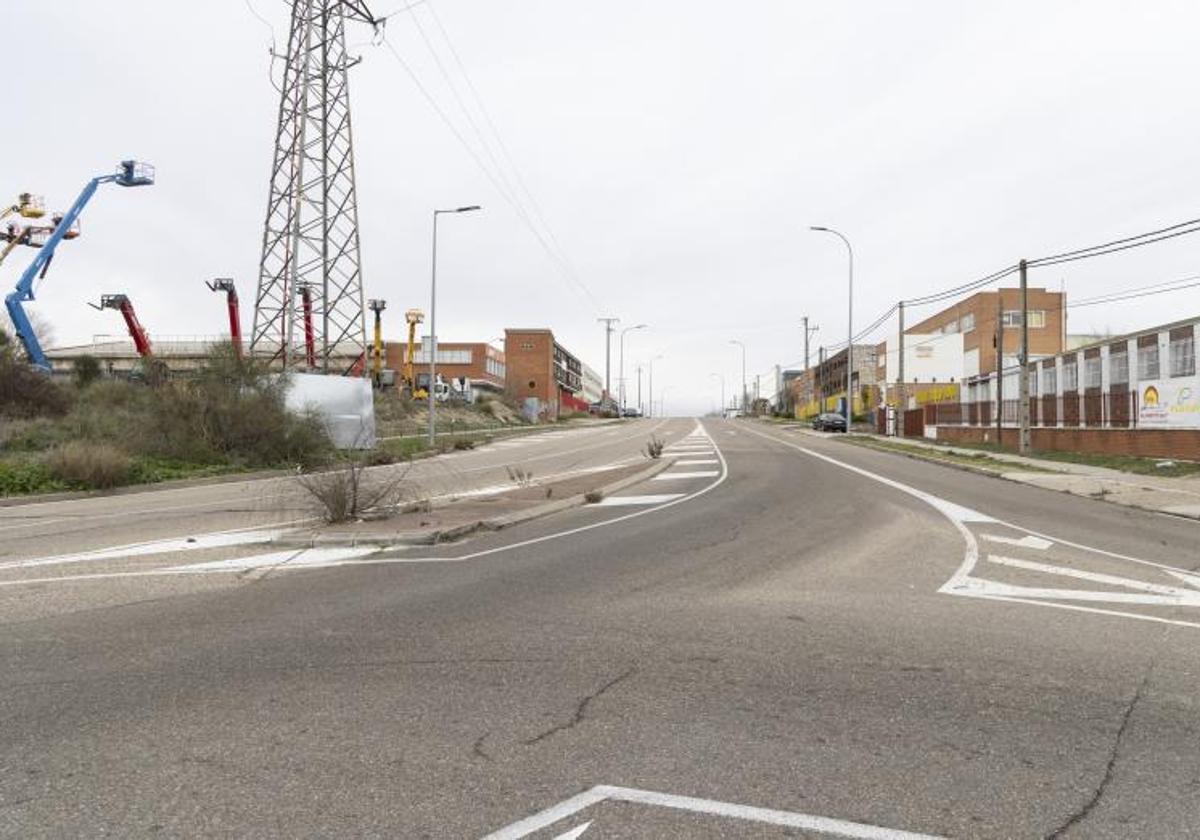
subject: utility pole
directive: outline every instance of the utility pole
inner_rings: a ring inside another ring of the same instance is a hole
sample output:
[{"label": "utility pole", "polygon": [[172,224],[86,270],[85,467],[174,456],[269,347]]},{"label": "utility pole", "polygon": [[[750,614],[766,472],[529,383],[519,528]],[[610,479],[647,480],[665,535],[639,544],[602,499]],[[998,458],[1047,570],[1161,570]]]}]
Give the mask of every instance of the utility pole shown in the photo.
[{"label": "utility pole", "polygon": [[637,388],[637,398],[638,410],[640,414],[644,414],[644,407],[642,401],[642,365],[638,363],[637,370],[638,383]]},{"label": "utility pole", "polygon": [[605,325],[606,339],[605,364],[605,383],[604,396],[602,400],[611,400],[610,372],[611,370],[611,337],[614,330],[613,325],[621,320],[615,317],[601,317],[596,320]]},{"label": "utility pole", "polygon": [[898,358],[897,391],[897,403],[899,410],[903,411],[907,407],[907,403],[904,385],[906,381],[905,372],[905,334],[904,301],[900,301],[898,305],[899,321]]},{"label": "utility pole", "polygon": [[997,446],[1002,446],[1003,383],[1003,340],[1004,334],[1002,289],[997,289],[997,298],[996,343],[996,387],[995,391]]},{"label": "utility pole", "polygon": [[306,349],[298,347],[296,292],[309,287],[315,309],[313,345],[319,354],[315,366],[321,373],[368,375],[368,347],[361,272],[358,215],[347,71],[357,62],[346,51],[346,21],[353,21],[378,28],[380,23],[359,0],[291,0],[291,19],[281,87],[271,180],[263,236],[257,295],[248,355],[261,357],[293,370],[309,369]]},{"label": "utility pole", "polygon": [[809,352],[809,343],[811,335],[819,330],[819,326],[815,325],[811,327],[808,326],[809,319],[806,315],[802,319],[804,334],[804,365],[806,372],[809,368],[810,355]]},{"label": "utility pole", "polygon": [[1029,355],[1027,276],[1027,262],[1023,259],[1019,262],[1021,322],[1020,333],[1020,348],[1019,361],[1021,370],[1019,384],[1020,405],[1019,410],[1019,453],[1027,454],[1031,445],[1030,421],[1031,417],[1030,406]]}]

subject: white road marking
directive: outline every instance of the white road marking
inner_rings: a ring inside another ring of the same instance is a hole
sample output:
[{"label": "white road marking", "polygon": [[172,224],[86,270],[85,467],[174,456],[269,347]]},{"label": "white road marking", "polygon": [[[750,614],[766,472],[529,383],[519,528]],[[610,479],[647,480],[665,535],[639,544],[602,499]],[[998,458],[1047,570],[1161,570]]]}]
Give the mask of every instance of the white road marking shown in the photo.
[{"label": "white road marking", "polygon": [[991,534],[982,534],[982,538],[988,541],[1028,548],[1040,550],[1044,550],[1049,548],[1053,545],[1052,541],[1031,535],[1027,535],[1020,538],[1014,538]]},{"label": "white road marking", "polygon": [[720,462],[714,458],[712,459],[699,459],[679,460],[675,462],[675,466],[692,466],[718,464]]},{"label": "white road marking", "polygon": [[[1018,591],[1021,587],[1000,588],[1004,585],[972,577],[971,573],[979,562],[978,542],[967,524],[971,522],[992,523],[1008,527],[1034,537],[1101,555],[1159,569],[1174,576],[1187,575],[1187,571],[1146,560],[1091,547],[1038,532],[974,511],[897,481],[824,455],[802,446],[747,428],[748,432],[897,489],[929,504],[945,516],[962,536],[965,546],[963,561],[950,579],[938,589],[939,593],[1109,615],[1124,618],[1200,628],[1200,623],[1115,610],[1086,607],[1041,599],[1070,600],[1060,595],[1036,595],[1037,590]],[[1075,590],[1047,590],[1061,593]],[[1164,597],[1160,596],[1131,596],[1136,597]]]},{"label": "white road marking", "polygon": [[584,834],[593,823],[590,821],[574,829],[572,829],[558,836],[555,840],[576,840]]},{"label": "white road marking", "polygon": [[991,581],[983,581],[987,589],[998,594],[1028,597],[1058,598],[1066,600],[1088,600],[1136,603],[1164,603],[1200,606],[1200,592],[1111,575],[1086,571],[996,555],[988,555],[989,562],[1042,573],[1058,575],[1126,588],[1161,596],[1153,600],[1129,600],[1146,597],[1106,591],[1061,590],[1008,585]]},{"label": "white road marking", "polygon": [[307,549],[295,549],[166,568],[166,572],[197,572],[252,569],[283,565],[291,567],[321,565],[363,557],[379,552],[380,548],[372,546],[365,547],[319,547]]},{"label": "white road marking", "polygon": [[[148,542],[130,544],[91,551],[13,561],[0,564],[0,570],[126,558],[225,547],[269,543],[284,533],[284,529],[262,530],[257,529],[217,532],[190,537],[172,538]],[[302,524],[300,522],[282,524]]]},{"label": "white road marking", "polygon": [[[301,565],[283,564],[277,570],[327,568],[348,565],[382,565],[416,563],[444,563],[469,561],[571,536],[655,513],[700,497],[721,485],[728,478],[728,467],[718,447],[717,454],[722,466],[718,479],[691,493],[657,505],[600,521],[516,542],[457,556],[439,557],[383,557],[367,556],[323,562],[307,562]],[[113,578],[192,574],[198,571],[185,566],[170,570],[162,569],[128,572],[92,573],[33,579],[0,580],[0,587],[99,580]],[[208,569],[201,573],[211,574],[232,573],[239,569],[225,567]],[[703,429],[701,422],[696,420],[698,429]],[[373,548],[372,553],[381,551]]]},{"label": "white road marking", "polygon": [[605,498],[596,504],[596,506],[631,506],[657,504],[682,497],[682,493],[667,494],[624,496],[611,496]]},{"label": "white road marking", "polygon": [[717,476],[721,472],[715,471],[686,471],[661,473],[650,480],[656,481],[701,478]]},{"label": "white road marking", "polygon": [[1191,587],[1200,588],[1200,576],[1176,570],[1166,570],[1167,573],[1186,583]]},{"label": "white road marking", "polygon": [[826,835],[871,840],[934,840],[935,836],[891,829],[855,822],[806,814],[630,788],[600,785],[486,836],[481,840],[519,840],[604,801],[625,802],[770,825],[794,828]]}]

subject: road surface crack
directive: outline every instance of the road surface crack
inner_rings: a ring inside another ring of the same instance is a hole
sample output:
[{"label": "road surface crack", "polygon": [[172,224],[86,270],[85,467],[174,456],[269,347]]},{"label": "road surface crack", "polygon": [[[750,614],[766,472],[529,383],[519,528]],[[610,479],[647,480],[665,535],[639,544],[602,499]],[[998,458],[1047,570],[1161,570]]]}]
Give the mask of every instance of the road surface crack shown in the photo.
[{"label": "road surface crack", "polygon": [[1122,741],[1131,721],[1133,713],[1139,702],[1148,683],[1154,664],[1152,660],[1124,710],[1120,724],[1114,736],[1104,774],[1087,802],[1060,825],[1046,835],[1046,840],[1057,840],[1062,837],[1074,827],[1084,821],[1101,801],[1111,780],[1113,779]]},{"label": "road surface crack", "polygon": [[576,727],[586,719],[587,711],[591,703],[619,684],[633,675],[637,671],[636,667],[632,666],[627,670],[600,686],[597,690],[581,699],[577,705],[573,716],[569,721],[557,725],[523,742],[527,746],[536,744],[560,732]]}]

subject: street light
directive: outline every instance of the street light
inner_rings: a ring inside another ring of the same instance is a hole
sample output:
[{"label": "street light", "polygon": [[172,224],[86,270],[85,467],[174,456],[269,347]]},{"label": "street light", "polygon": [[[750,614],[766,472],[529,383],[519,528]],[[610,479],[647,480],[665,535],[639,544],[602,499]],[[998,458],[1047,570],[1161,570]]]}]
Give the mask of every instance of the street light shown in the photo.
[{"label": "street light", "polygon": [[721,417],[725,418],[725,379],[723,374],[711,373],[708,375],[712,378],[717,378],[720,380],[721,392],[721,400],[720,407]]},{"label": "street light", "polygon": [[620,413],[624,416],[625,404],[625,397],[626,391],[623,367],[624,353],[624,342],[626,333],[636,330],[644,329],[649,325],[642,323],[621,330],[619,344],[619,395]]},{"label": "street light", "polygon": [[647,416],[654,417],[654,400],[653,377],[653,366],[655,361],[664,358],[664,354],[660,354],[651,358],[648,363],[648,389],[650,398],[649,401],[649,411]]},{"label": "street light", "polygon": [[436,425],[435,408],[436,359],[437,347],[436,314],[437,246],[438,216],[442,214],[453,214],[477,211],[481,209],[477,204],[450,209],[434,209],[433,215],[431,278],[430,330],[431,334],[429,366],[428,401],[428,438],[431,449],[435,442],[435,431]]},{"label": "street light", "polygon": [[846,368],[846,430],[850,429],[852,413],[852,393],[851,388],[853,340],[853,251],[849,240],[841,233],[833,229],[822,226],[811,226],[810,230],[829,233],[836,236],[842,240],[848,250],[849,264],[848,300],[848,335]]},{"label": "street light", "polygon": [[746,404],[747,389],[746,372],[746,348],[744,343],[739,340],[730,340],[729,343],[737,345],[741,347],[742,355],[742,395],[741,404],[743,416],[748,415]]}]

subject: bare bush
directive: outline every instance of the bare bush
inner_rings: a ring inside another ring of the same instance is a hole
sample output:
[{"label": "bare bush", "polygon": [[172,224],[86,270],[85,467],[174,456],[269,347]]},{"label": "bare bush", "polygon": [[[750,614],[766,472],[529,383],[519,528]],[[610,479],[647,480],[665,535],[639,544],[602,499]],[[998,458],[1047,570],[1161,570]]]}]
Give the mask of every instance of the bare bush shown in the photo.
[{"label": "bare bush", "polygon": [[655,436],[652,436],[644,451],[646,456],[651,459],[657,459],[661,458],[665,445],[663,441]]},{"label": "bare bush", "polygon": [[122,483],[129,477],[132,463],[130,457],[124,452],[109,444],[72,441],[52,451],[47,459],[47,466],[54,478],[76,486],[99,489],[107,489]]},{"label": "bare bush", "polygon": [[523,488],[529,487],[533,482],[533,472],[525,467],[519,466],[506,466],[506,471],[509,478],[512,482]]},{"label": "bare bush", "polygon": [[386,516],[396,513],[404,498],[406,490],[405,483],[409,467],[369,469],[365,459],[348,454],[338,466],[327,471],[301,476],[297,481],[316,504],[320,515],[331,524],[357,520],[371,514]]},{"label": "bare bush", "polygon": [[584,494],[584,499],[587,504],[596,504],[600,502],[606,497],[602,490],[595,489]]}]

